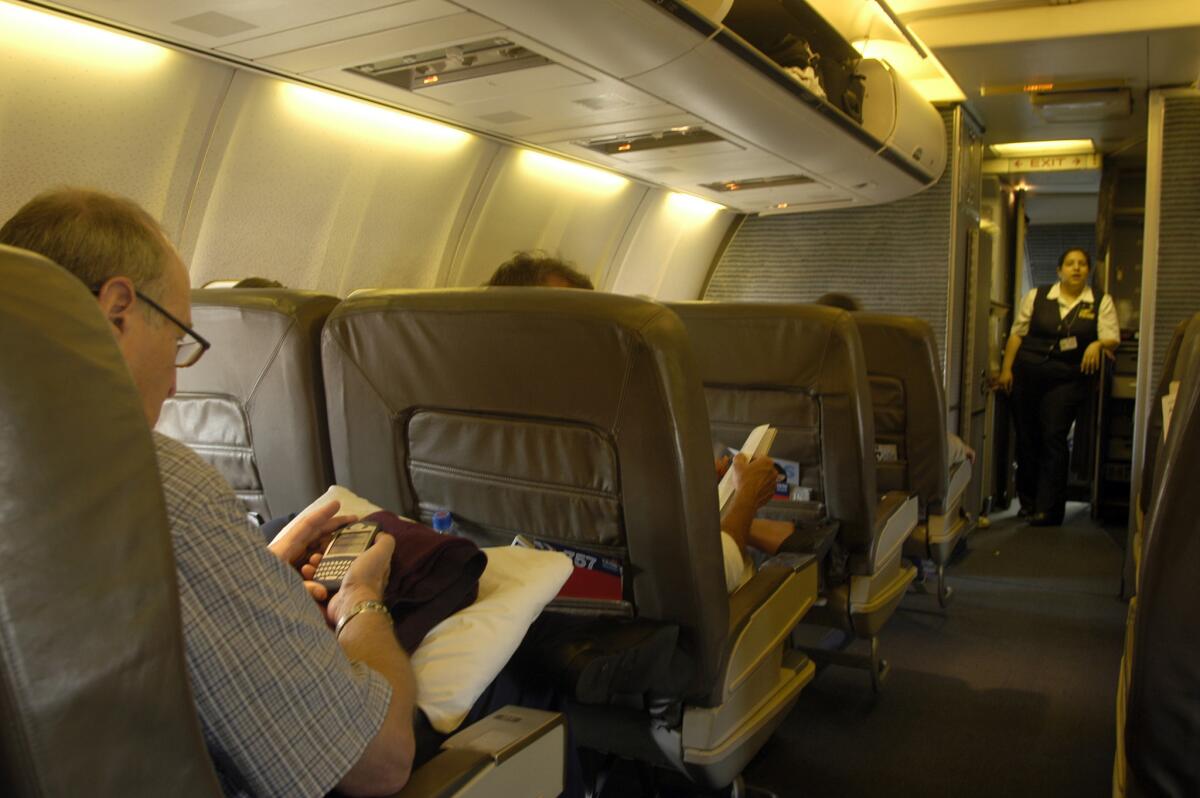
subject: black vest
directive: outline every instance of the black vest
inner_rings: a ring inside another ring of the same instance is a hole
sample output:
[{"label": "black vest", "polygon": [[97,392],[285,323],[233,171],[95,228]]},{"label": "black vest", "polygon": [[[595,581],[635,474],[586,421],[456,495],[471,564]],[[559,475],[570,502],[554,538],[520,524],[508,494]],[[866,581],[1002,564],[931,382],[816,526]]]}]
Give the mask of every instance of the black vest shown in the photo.
[{"label": "black vest", "polygon": [[[1028,335],[1023,339],[1020,351],[1041,360],[1050,359],[1078,367],[1088,345],[1098,340],[1098,313],[1103,294],[1093,288],[1093,302],[1080,301],[1065,317],[1060,318],[1058,300],[1047,297],[1051,286],[1041,286],[1036,291]],[[1065,351],[1060,350],[1061,340],[1074,337],[1076,344],[1075,348]]]}]

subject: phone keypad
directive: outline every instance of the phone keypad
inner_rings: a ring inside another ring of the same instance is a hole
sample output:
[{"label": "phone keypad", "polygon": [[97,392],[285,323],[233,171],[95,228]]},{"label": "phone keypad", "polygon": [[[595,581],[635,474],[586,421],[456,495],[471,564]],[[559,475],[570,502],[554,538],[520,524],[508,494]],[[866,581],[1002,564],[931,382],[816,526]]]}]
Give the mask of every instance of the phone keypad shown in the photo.
[{"label": "phone keypad", "polygon": [[353,559],[346,559],[338,558],[334,560],[325,560],[320,563],[314,578],[319,581],[341,581],[349,569]]}]

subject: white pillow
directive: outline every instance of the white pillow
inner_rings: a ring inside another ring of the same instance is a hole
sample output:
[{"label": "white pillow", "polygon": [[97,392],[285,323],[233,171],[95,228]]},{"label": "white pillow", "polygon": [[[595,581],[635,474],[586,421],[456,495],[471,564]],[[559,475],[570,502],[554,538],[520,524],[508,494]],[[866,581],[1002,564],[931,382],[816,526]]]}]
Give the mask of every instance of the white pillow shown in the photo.
[{"label": "white pillow", "polygon": [[[411,658],[418,689],[417,703],[437,732],[448,733],[456,729],[479,697],[513,655],[532,622],[559,591],[574,569],[571,560],[562,553],[511,546],[482,548],[489,562],[480,578],[477,601],[432,628]],[[336,498],[341,502],[340,512],[364,516],[382,509],[345,488],[334,485],[314,505]]]}]

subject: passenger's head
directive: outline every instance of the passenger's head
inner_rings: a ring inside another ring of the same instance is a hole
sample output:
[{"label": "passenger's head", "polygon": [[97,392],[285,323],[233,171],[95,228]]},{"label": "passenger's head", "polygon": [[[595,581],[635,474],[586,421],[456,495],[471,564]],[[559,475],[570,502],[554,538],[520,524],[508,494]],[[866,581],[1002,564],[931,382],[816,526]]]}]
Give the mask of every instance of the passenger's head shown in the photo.
[{"label": "passenger's head", "polygon": [[852,312],[859,311],[862,307],[858,300],[853,296],[845,293],[831,292],[822,295],[815,300],[815,304],[833,307]]},{"label": "passenger's head", "polygon": [[561,260],[539,253],[519,252],[498,268],[486,284],[488,286],[536,286],[570,288],[593,290],[594,286],[589,278]]},{"label": "passenger's head", "polygon": [[1090,270],[1090,258],[1087,252],[1079,248],[1071,248],[1062,253],[1058,261],[1057,273],[1060,281],[1069,288],[1077,291],[1082,289],[1087,283]]},{"label": "passenger's head", "polygon": [[235,288],[267,288],[269,289],[286,288],[281,282],[267,278],[253,276],[249,276],[238,280],[230,287]]},{"label": "passenger's head", "polygon": [[132,200],[86,189],[66,188],[43,193],[26,204],[0,228],[0,243],[38,252],[68,270],[93,291],[113,331],[139,392],[149,424],[156,423],[163,402],[175,392],[176,358],[185,352],[180,346],[189,337],[179,324],[191,325],[189,279],[185,266],[155,220]]}]

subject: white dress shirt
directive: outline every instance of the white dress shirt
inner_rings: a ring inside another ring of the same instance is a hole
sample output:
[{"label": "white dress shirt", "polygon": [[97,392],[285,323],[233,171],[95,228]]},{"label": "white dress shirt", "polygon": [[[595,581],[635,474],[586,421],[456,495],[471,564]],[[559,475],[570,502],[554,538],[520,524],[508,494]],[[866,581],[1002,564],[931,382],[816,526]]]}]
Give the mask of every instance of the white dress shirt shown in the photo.
[{"label": "white dress shirt", "polygon": [[[1105,293],[1099,304],[1097,319],[1097,336],[1099,340],[1120,340],[1119,320],[1111,296]],[[1090,287],[1085,287],[1081,294],[1071,301],[1062,296],[1059,283],[1055,283],[1048,291],[1047,298],[1058,302],[1060,319],[1065,318],[1078,303],[1082,301],[1095,303],[1094,294]],[[1030,290],[1024,297],[1019,307],[1017,316],[1011,329],[1011,333],[1021,337],[1028,335],[1030,322],[1038,288]]]}]

